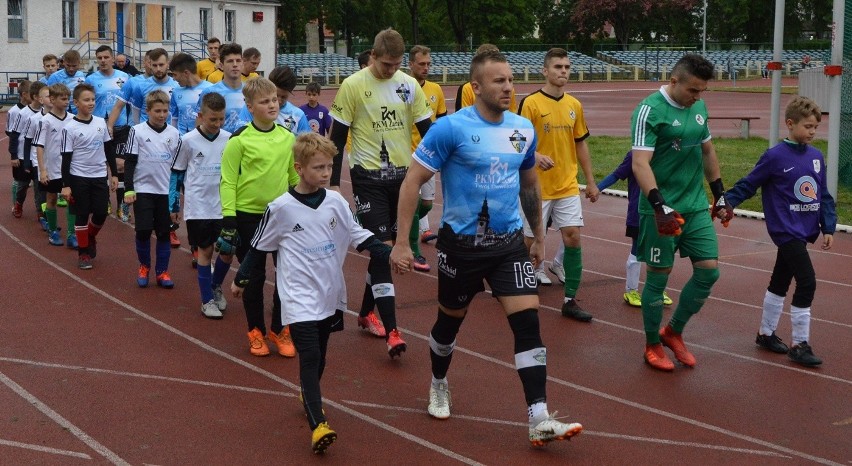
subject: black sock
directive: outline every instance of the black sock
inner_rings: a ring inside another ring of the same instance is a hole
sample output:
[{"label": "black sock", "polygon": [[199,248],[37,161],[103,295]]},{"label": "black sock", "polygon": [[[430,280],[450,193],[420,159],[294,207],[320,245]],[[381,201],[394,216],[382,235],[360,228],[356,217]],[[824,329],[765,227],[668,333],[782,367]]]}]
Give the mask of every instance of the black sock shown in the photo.
[{"label": "black sock", "polygon": [[515,346],[514,350],[516,367],[523,386],[527,405],[546,401],[546,349],[541,341],[539,323],[536,309],[527,309],[508,316],[508,320],[514,335]]},{"label": "black sock", "polygon": [[432,370],[432,375],[437,379],[441,379],[445,378],[452,359],[453,352],[456,341],[456,337],[464,318],[457,318],[450,316],[439,310],[436,321],[431,330],[429,341]]},{"label": "black sock", "polygon": [[371,259],[368,268],[372,283],[372,292],[376,307],[388,336],[391,331],[396,329],[395,304],[395,292],[392,280],[390,265],[386,260],[379,260]]}]

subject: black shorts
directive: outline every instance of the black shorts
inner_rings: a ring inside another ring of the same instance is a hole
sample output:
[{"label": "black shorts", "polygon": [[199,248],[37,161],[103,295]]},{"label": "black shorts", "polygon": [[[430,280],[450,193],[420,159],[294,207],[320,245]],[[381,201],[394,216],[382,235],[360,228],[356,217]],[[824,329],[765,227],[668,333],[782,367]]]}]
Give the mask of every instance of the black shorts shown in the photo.
[{"label": "black shorts", "polygon": [[87,218],[90,214],[98,218],[107,216],[108,207],[110,202],[109,195],[109,185],[106,177],[91,178],[72,175],[70,177],[70,183],[72,202],[69,204],[71,208],[71,212],[79,218]]},{"label": "black shorts", "polygon": [[200,248],[206,248],[212,246],[217,240],[222,228],[222,219],[191,219],[185,221],[189,243]]},{"label": "black shorts", "polygon": [[113,155],[119,158],[123,158],[126,151],[126,144],[129,136],[130,126],[117,126],[113,128],[112,139],[104,145],[106,154],[108,155]]},{"label": "black shorts", "polygon": [[353,195],[356,208],[356,214],[362,227],[373,233],[379,240],[384,242],[395,239],[397,231],[397,210],[401,180],[388,181],[376,180],[371,178],[365,174],[365,170],[361,166],[356,166],[350,172],[351,176]]},{"label": "black shorts", "polygon": [[449,309],[459,309],[467,307],[475,295],[485,289],[483,281],[487,281],[494,297],[507,296],[534,295],[538,294],[534,268],[523,240],[523,234],[518,234],[511,244],[492,250],[456,248],[447,241],[441,241],[441,235],[436,246],[438,253],[438,298],[441,305]]},{"label": "black shorts", "polygon": [[171,223],[169,207],[169,196],[165,194],[137,193],[135,202],[133,204],[135,224],[135,231],[153,231],[157,234],[169,233]]},{"label": "black shorts", "polygon": [[62,179],[56,179],[52,180],[49,180],[47,184],[42,184],[42,190],[48,193],[57,194],[61,193],[62,187]]},{"label": "black shorts", "polygon": [[32,180],[33,176],[32,172],[33,168],[30,166],[29,170],[25,169],[23,165],[23,161],[20,161],[20,165],[17,167],[12,167],[13,175],[13,180],[14,180],[20,183],[24,182],[28,182]]}]

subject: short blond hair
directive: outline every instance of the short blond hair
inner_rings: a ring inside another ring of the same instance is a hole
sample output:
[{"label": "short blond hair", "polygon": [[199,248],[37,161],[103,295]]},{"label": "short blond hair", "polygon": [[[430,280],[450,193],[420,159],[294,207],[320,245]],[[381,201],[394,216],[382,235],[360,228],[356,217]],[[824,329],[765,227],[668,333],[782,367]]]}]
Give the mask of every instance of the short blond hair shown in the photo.
[{"label": "short blond hair", "polygon": [[294,161],[304,165],[310,161],[311,157],[318,153],[333,157],[338,153],[336,146],[331,140],[317,133],[311,132],[307,132],[301,134],[297,137],[293,147],[294,157]]},{"label": "short blond hair", "polygon": [[147,95],[145,99],[146,111],[150,111],[156,103],[160,103],[164,104],[167,108],[169,105],[170,99],[168,94],[161,90],[156,90],[151,92]]},{"label": "short blond hair", "polygon": [[822,113],[818,105],[812,100],[803,96],[796,96],[790,101],[785,110],[785,119],[797,123],[806,118],[814,116],[817,122],[821,122]]},{"label": "short blond hair", "polygon": [[244,83],[242,92],[244,96],[246,103],[254,103],[255,99],[261,96],[265,96],[271,94],[276,96],[276,86],[269,79],[261,77],[249,80]]},{"label": "short blond hair", "polygon": [[402,57],[405,52],[405,43],[400,33],[392,28],[388,28],[379,32],[375,38],[372,52],[375,57],[381,57],[385,56],[394,57]]}]

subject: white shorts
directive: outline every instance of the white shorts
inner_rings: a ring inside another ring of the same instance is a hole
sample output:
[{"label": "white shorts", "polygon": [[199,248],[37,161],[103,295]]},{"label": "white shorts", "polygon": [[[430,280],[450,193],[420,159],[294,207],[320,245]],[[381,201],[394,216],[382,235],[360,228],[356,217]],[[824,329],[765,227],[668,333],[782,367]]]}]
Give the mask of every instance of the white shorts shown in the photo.
[{"label": "white shorts", "polygon": [[435,199],[436,183],[434,174],[428,181],[421,186],[420,191],[420,198],[423,200],[427,200],[431,201]]},{"label": "white shorts", "polygon": [[[580,195],[563,198],[542,201],[542,221],[546,227],[549,218],[552,218],[552,228],[559,230],[564,227],[584,227],[582,212],[581,201]],[[534,237],[533,233],[521,208],[521,216],[523,220],[524,233],[526,237]]]}]

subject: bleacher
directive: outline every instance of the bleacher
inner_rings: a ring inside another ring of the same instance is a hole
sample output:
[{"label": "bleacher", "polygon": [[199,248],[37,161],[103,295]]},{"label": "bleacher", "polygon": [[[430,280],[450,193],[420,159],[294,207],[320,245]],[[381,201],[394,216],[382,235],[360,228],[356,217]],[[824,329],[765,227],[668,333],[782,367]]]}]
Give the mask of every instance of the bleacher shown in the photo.
[{"label": "bleacher", "polygon": [[[356,59],[337,54],[305,53],[307,54],[278,54],[276,60],[276,65],[289,65],[303,83],[316,81],[326,84],[337,84],[341,80],[359,69]],[[462,81],[466,80],[474,52],[432,52],[432,74],[451,80]],[[608,73],[625,74],[628,70],[587,55],[572,51],[568,53],[572,63],[572,73],[577,74],[582,72],[586,76],[603,76]],[[545,51],[522,51],[505,53],[515,75],[537,77],[542,67]],[[408,55],[404,54],[402,68],[408,70]]]},{"label": "bleacher", "polygon": [[[617,51],[599,52],[600,56],[610,62],[627,66],[636,66],[648,72],[656,73],[663,70],[671,70],[672,66],[686,53],[697,53],[693,50],[678,50],[650,49],[643,50]],[[724,51],[714,50],[705,52],[705,57],[715,65],[717,69],[727,72],[731,68],[739,70],[757,66],[757,63],[765,63],[773,60],[773,52],[769,50],[734,50]],[[782,62],[790,65],[793,70],[801,69],[802,58],[806,55],[810,57],[812,66],[830,61],[830,50],[783,50],[782,55]]]}]

